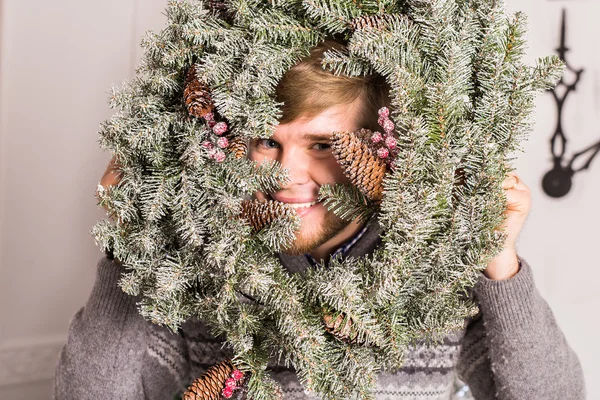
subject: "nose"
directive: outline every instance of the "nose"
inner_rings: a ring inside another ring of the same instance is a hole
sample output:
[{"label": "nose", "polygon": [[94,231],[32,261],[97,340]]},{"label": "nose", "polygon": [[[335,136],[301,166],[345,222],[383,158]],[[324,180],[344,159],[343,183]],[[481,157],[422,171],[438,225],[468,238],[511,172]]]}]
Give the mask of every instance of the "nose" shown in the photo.
[{"label": "nose", "polygon": [[310,180],[310,161],[308,157],[306,157],[301,149],[295,146],[289,146],[283,148],[279,153],[277,161],[285,168],[287,168],[289,172],[289,181],[280,187],[283,189],[288,189],[295,186],[299,186],[308,183]]}]

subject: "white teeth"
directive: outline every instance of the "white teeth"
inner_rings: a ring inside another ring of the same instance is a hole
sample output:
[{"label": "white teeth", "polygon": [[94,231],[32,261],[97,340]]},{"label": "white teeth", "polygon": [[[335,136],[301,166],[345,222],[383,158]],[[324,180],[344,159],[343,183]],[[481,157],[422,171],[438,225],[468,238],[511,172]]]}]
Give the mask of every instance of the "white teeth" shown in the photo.
[{"label": "white teeth", "polygon": [[296,209],[300,208],[309,207],[317,203],[317,201],[312,201],[314,202],[306,203],[286,203]]}]

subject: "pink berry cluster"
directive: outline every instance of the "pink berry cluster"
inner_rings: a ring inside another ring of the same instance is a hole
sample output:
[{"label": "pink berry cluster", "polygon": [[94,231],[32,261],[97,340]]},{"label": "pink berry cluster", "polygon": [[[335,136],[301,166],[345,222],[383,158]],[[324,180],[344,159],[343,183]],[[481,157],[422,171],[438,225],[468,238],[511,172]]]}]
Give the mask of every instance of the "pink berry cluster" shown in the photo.
[{"label": "pink berry cluster", "polygon": [[229,398],[233,395],[233,391],[238,387],[238,381],[243,378],[244,373],[238,370],[239,369],[234,369],[234,370],[231,375],[231,377],[227,379],[225,383],[225,387],[222,392],[222,393],[225,398]]},{"label": "pink berry cluster", "polygon": [[223,162],[227,156],[223,150],[229,146],[229,142],[227,138],[222,136],[224,133],[228,131],[228,125],[224,122],[216,122],[214,118],[214,112],[210,112],[206,114],[202,116],[206,121],[208,125],[212,130],[215,135],[219,136],[216,142],[216,147],[212,142],[207,140],[202,143],[202,146],[208,149],[210,158],[214,159],[218,162]]},{"label": "pink berry cluster", "polygon": [[387,159],[391,155],[395,155],[394,149],[397,147],[397,142],[393,135],[393,133],[395,126],[389,117],[389,110],[387,107],[383,107],[378,110],[379,119],[378,117],[378,124],[382,127],[385,132],[385,134],[378,132],[373,133],[371,137],[371,141],[376,144],[381,143],[380,147],[377,150],[377,155],[383,159]]}]

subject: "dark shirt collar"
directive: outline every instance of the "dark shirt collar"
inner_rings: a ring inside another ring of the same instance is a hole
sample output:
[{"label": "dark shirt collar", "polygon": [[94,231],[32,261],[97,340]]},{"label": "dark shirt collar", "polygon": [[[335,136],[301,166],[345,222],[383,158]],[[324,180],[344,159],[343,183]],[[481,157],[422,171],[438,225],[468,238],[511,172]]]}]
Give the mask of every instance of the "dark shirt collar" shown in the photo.
[{"label": "dark shirt collar", "polygon": [[[359,232],[354,238],[347,242],[342,247],[347,246],[342,257],[359,257],[373,252],[376,247],[380,245],[381,241],[381,229],[377,217],[377,212],[367,222],[363,232]],[[305,255],[301,255],[295,256],[282,253],[278,253],[277,255],[285,269],[290,273],[302,272],[312,266],[314,267]],[[362,236],[357,237],[362,233]]]},{"label": "dark shirt collar", "polygon": [[[339,256],[341,258],[345,257],[348,252],[353,245],[363,236],[368,229],[369,226],[366,224],[354,237],[347,241],[333,253],[329,258],[332,259]],[[307,253],[305,255],[312,266],[322,266],[311,254]]]}]

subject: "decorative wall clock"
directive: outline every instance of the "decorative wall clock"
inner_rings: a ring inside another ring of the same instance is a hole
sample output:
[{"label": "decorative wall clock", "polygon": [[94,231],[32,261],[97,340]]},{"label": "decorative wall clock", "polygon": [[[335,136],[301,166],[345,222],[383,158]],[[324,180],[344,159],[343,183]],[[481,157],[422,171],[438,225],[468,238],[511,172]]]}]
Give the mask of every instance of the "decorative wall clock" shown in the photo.
[{"label": "decorative wall clock", "polygon": [[[583,150],[576,153],[568,160],[565,157],[567,142],[562,126],[563,118],[563,107],[566,100],[570,93],[575,91],[584,69],[575,69],[566,61],[566,54],[569,50],[565,43],[566,35],[566,11],[564,8],[562,13],[561,36],[561,41],[560,46],[557,51],[561,60],[565,62],[568,71],[575,74],[575,78],[572,83],[566,84],[564,75],[553,89],[549,90],[553,95],[558,109],[556,130],[551,139],[551,150],[553,158],[553,168],[544,175],[542,182],[542,186],[545,193],[551,197],[559,198],[564,196],[570,191],[572,184],[572,178],[576,173],[589,168],[591,162],[600,150],[600,140]],[[578,167],[574,167],[575,161],[586,154],[587,159],[583,164]]]}]

